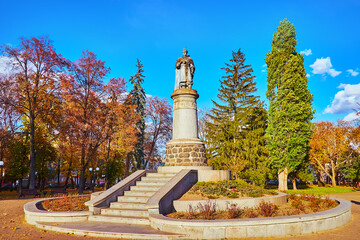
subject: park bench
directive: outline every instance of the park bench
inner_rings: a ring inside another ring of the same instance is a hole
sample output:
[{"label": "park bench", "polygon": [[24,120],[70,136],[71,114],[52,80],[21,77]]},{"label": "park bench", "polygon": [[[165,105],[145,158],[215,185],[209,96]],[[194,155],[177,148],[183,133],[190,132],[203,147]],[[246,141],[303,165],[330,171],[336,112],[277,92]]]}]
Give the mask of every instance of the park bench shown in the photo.
[{"label": "park bench", "polygon": [[36,197],[36,196],[40,196],[40,193],[35,189],[29,190],[31,189],[21,189],[20,192],[19,198],[21,197],[25,197],[27,195],[32,195]]},{"label": "park bench", "polygon": [[54,189],[50,189],[50,195],[59,194],[66,194],[67,192],[66,193],[66,188],[52,188]]}]

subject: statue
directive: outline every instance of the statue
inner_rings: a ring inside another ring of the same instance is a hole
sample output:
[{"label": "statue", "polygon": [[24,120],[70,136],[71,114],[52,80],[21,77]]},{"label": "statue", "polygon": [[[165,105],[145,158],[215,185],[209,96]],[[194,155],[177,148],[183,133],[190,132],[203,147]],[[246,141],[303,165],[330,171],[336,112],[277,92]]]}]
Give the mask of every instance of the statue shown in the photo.
[{"label": "statue", "polygon": [[193,78],[195,70],[195,67],[193,61],[188,54],[188,52],[184,47],[183,52],[183,56],[179,58],[176,62],[175,70],[176,74],[175,79],[175,91],[176,89],[185,88],[191,88],[193,84]]}]

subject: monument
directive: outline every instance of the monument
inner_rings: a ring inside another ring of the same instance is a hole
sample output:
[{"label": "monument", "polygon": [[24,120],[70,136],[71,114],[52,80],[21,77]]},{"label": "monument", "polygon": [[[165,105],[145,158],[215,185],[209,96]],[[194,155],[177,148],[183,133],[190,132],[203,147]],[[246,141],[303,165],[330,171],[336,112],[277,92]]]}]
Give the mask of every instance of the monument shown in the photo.
[{"label": "monument", "polygon": [[195,69],[195,66],[193,61],[188,54],[188,52],[185,48],[183,51],[183,56],[176,61],[175,68],[175,85],[174,90],[170,97],[174,100],[173,107],[173,130],[172,139],[167,143],[166,148],[165,165],[157,170],[160,172],[177,172],[183,169],[193,169],[198,170],[199,181],[204,180],[214,181],[218,180],[229,179],[230,175],[229,171],[216,171],[206,163],[205,145],[198,136],[198,126],[197,105],[196,100],[200,97],[196,90],[192,89]]}]

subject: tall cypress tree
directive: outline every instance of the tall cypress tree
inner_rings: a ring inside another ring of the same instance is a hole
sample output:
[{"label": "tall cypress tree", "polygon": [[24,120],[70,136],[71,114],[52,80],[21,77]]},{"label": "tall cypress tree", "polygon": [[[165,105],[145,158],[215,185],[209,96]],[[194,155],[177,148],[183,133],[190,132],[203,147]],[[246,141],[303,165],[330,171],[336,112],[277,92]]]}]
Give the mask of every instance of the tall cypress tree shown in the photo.
[{"label": "tall cypress tree", "polygon": [[[251,160],[262,160],[264,159],[256,154],[263,155],[265,151],[264,142],[265,120],[262,124],[256,114],[262,113],[262,117],[266,117],[266,112],[261,103],[258,96],[253,96],[256,89],[256,84],[252,75],[253,70],[250,65],[245,65],[245,56],[240,49],[236,52],[233,52],[231,61],[225,64],[225,74],[222,78],[218,96],[219,102],[213,101],[214,106],[208,116],[210,120],[206,122],[207,134],[205,141],[207,145],[209,164],[214,166],[217,169],[226,169],[232,171],[232,175],[236,178],[244,177],[243,171],[251,166]],[[263,143],[260,151],[248,151],[251,145],[259,146],[259,142],[262,138]],[[262,134],[255,133],[259,128],[260,124],[262,128]],[[254,163],[252,166],[257,167]]]},{"label": "tall cypress tree", "polygon": [[142,86],[144,80],[143,69],[143,65],[139,59],[137,59],[137,73],[133,76],[130,77],[130,82],[133,86],[133,88],[130,92],[132,103],[136,106],[136,110],[140,117],[139,121],[135,124],[138,130],[138,141],[133,152],[132,151],[132,156],[135,160],[138,169],[145,168],[144,163],[144,148],[145,126],[145,116],[146,98],[145,91]]},{"label": "tall cypress tree", "polygon": [[270,162],[273,169],[277,170],[279,181],[279,191],[286,191],[288,174],[298,170],[308,158],[308,144],[311,134],[311,122],[314,112],[312,108],[312,101],[313,97],[308,88],[306,74],[303,62],[304,60],[302,55],[296,52],[296,34],[294,25],[285,19],[281,21],[279,26],[273,36],[272,49],[267,55],[265,60],[268,68],[267,83],[268,81],[267,97],[270,103],[269,110],[269,120],[266,135]]}]

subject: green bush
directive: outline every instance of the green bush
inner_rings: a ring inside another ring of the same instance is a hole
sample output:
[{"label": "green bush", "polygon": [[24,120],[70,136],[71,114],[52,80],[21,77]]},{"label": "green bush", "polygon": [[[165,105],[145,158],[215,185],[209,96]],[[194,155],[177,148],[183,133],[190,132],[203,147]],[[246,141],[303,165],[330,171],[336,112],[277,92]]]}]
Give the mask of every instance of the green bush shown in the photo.
[{"label": "green bush", "polygon": [[277,194],[273,191],[267,190],[261,187],[254,185],[249,184],[241,180],[222,180],[224,181],[212,182],[198,182],[190,189],[190,193],[196,193],[200,194],[204,196],[215,198],[222,196],[230,198],[238,198],[239,196],[254,197],[260,197],[266,194],[274,195]]}]

